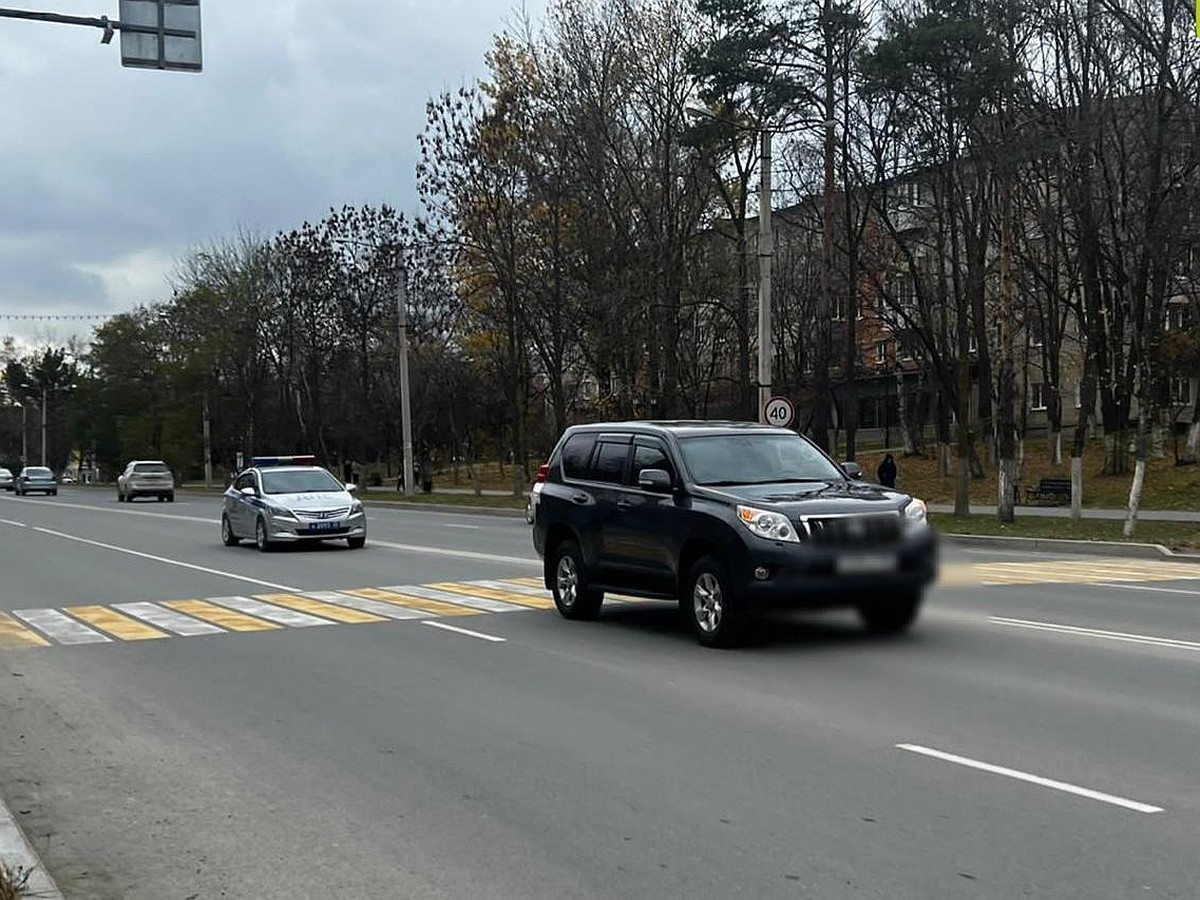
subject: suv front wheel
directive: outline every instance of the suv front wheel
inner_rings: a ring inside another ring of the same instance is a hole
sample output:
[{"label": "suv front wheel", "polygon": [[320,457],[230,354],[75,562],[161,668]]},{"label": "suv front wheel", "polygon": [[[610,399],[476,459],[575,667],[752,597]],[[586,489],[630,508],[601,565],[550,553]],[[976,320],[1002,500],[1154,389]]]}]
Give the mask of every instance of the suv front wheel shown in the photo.
[{"label": "suv front wheel", "polygon": [[745,638],[748,613],[730,589],[731,583],[725,566],[714,557],[704,557],[697,561],[690,570],[681,604],[688,623],[701,644],[711,647],[732,647],[741,643]]},{"label": "suv front wheel", "polygon": [[556,545],[551,558],[552,590],[555,605],[564,618],[578,620],[588,620],[597,618],[603,601],[603,592],[588,587],[580,549],[574,541],[566,540]]}]

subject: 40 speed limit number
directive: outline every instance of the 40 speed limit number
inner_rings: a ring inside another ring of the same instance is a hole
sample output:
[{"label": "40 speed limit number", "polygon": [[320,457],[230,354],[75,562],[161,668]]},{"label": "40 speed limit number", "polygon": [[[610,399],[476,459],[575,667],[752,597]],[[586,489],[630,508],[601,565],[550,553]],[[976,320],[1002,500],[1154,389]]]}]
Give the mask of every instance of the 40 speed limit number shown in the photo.
[{"label": "40 speed limit number", "polygon": [[793,424],[796,414],[795,407],[791,400],[785,397],[778,396],[768,400],[765,407],[764,416],[766,423],[774,426],[787,428]]}]

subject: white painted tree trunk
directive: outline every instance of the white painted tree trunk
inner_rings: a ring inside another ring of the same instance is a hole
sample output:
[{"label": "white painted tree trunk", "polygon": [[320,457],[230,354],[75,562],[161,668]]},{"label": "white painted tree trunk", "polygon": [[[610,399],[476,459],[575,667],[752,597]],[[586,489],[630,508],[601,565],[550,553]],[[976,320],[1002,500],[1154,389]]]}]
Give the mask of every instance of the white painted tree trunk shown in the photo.
[{"label": "white painted tree trunk", "polygon": [[1130,492],[1128,511],[1124,527],[1124,535],[1125,539],[1131,539],[1134,535],[1144,481],[1146,464],[1145,460],[1139,458],[1136,463],[1135,470]]},{"label": "white painted tree trunk", "polygon": [[951,461],[951,449],[948,443],[938,442],[939,475],[942,477],[949,477],[952,473],[953,469]]},{"label": "white painted tree trunk", "polygon": [[1155,459],[1163,459],[1166,454],[1166,428],[1161,424],[1156,424],[1152,427],[1151,434],[1151,456]]},{"label": "white painted tree trunk", "polygon": [[1076,520],[1082,519],[1083,479],[1083,458],[1074,456],[1071,459],[1071,481],[1072,485],[1071,500],[1071,519]]},{"label": "white painted tree trunk", "polygon": [[1186,461],[1193,462],[1200,458],[1200,421],[1194,421],[1188,429],[1186,444],[1185,457]]},{"label": "white painted tree trunk", "polygon": [[1049,440],[1050,454],[1052,465],[1060,467],[1063,463],[1062,438],[1062,433],[1059,429],[1051,432]]},{"label": "white painted tree trunk", "polygon": [[1015,518],[1014,473],[1016,466],[1016,461],[1012,459],[1000,459],[998,474],[998,515],[999,521],[1007,523],[1013,522]]}]

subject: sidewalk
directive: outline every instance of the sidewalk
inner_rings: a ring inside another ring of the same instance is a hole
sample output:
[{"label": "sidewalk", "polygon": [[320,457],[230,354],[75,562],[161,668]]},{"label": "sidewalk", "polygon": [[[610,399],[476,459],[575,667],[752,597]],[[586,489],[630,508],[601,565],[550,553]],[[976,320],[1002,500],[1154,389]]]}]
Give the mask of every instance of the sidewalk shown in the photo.
[{"label": "sidewalk", "polygon": [[[1138,515],[1139,521],[1157,521],[1191,523],[1200,523],[1200,510],[1162,510],[1140,509]],[[1070,518],[1070,506],[1048,507],[1018,505],[1015,509],[1016,517],[1043,518]],[[1098,520],[1112,520],[1123,521],[1126,517],[1126,509],[1097,509],[1083,508],[1082,513],[1083,519]],[[970,510],[972,514],[996,515],[998,510],[995,505],[984,505],[972,504]],[[929,511],[937,513],[954,513],[953,504],[929,504]]]}]

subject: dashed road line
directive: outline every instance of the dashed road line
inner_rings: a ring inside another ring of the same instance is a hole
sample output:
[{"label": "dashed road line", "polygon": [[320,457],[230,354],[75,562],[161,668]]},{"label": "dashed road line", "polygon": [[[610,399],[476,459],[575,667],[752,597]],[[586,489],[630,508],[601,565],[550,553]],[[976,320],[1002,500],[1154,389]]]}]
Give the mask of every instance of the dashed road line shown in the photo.
[{"label": "dashed road line", "polygon": [[421,624],[437,628],[442,630],[459,634],[494,643],[504,643],[508,639],[455,626],[437,621],[425,620]]},{"label": "dashed road line", "polygon": [[988,621],[994,624],[1010,627],[1104,640],[1137,644],[1189,651],[1200,651],[1200,642],[1088,628],[1055,623],[1034,621],[995,616],[989,616]]}]

